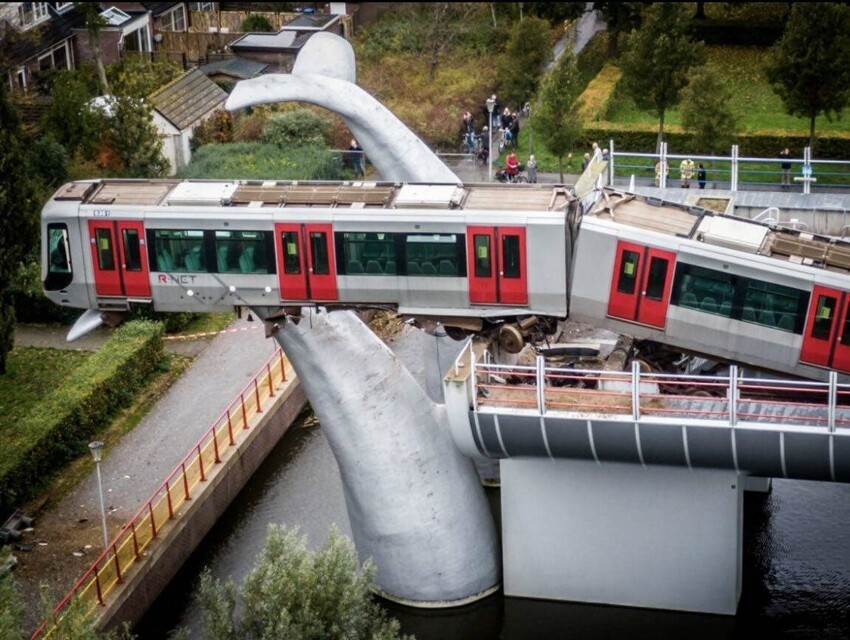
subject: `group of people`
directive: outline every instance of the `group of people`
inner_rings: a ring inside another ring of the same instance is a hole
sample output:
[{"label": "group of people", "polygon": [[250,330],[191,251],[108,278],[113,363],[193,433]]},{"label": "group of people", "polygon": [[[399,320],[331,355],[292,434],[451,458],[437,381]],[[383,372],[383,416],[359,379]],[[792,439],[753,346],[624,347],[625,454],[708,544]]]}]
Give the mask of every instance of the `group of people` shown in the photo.
[{"label": "group of people", "polygon": [[[700,189],[705,189],[707,178],[707,172],[702,162],[695,164],[690,158],[686,158],[681,161],[679,168],[680,174],[680,184],[681,188],[690,188],[691,182],[696,172],[697,181]],[[662,175],[666,178],[669,174],[669,168],[666,162],[659,159],[655,166],[655,186],[660,186]]]}]

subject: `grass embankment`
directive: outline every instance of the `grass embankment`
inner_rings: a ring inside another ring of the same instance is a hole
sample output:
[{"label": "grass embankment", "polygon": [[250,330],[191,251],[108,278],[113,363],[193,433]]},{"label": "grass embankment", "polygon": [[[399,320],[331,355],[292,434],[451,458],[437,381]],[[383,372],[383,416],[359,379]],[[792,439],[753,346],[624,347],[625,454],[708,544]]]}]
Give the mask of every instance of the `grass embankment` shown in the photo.
[{"label": "grass embankment", "polygon": [[[744,134],[766,130],[781,130],[797,133],[808,133],[808,121],[804,118],[794,117],[786,114],[780,98],[774,93],[765,76],[764,70],[767,57],[767,49],[760,47],[726,46],[707,46],[706,50],[705,65],[719,73],[733,95],[731,105],[739,117],[740,133]],[[605,120],[625,124],[643,124],[657,127],[657,119],[653,114],[637,109],[631,99],[615,95]],[[831,132],[850,132],[850,112],[846,112],[843,116],[831,121],[824,116],[816,118],[816,130],[821,136]],[[681,116],[678,109],[671,109],[665,116],[665,125],[681,126]]]},{"label": "grass embankment", "polygon": [[338,180],[342,178],[342,164],[339,158],[329,150],[316,147],[299,147],[281,150],[277,145],[255,142],[242,142],[240,143],[216,144],[203,145],[195,152],[192,162],[177,175],[182,178],[205,179],[278,179],[301,180],[317,179]]}]

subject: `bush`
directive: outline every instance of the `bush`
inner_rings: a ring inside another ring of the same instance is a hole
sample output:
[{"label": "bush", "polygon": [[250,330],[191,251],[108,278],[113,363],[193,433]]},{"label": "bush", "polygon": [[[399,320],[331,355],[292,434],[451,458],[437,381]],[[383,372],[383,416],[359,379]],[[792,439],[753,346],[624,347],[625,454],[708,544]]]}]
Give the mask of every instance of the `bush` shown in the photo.
[{"label": "bush", "polygon": [[243,21],[241,27],[243,32],[271,32],[274,30],[272,25],[266,17],[258,14],[249,14]]},{"label": "bush", "polygon": [[199,148],[189,166],[179,173],[180,178],[201,179],[256,179],[299,180],[342,180],[342,167],[338,157],[329,150],[314,146],[290,147],[283,149],[271,144],[253,143],[233,143],[217,145],[207,145]]},{"label": "bush", "polygon": [[576,68],[579,74],[579,85],[583,90],[593,80],[607,62],[607,34],[604,30],[595,34],[588,42],[576,58]]},{"label": "bush", "polygon": [[618,67],[610,63],[605,65],[587,86],[581,95],[579,99],[583,104],[579,112],[586,123],[605,119],[607,115],[615,89],[622,75]]},{"label": "bush", "polygon": [[252,113],[248,114],[242,113],[238,114],[234,127],[233,138],[233,142],[258,142],[262,140],[263,133],[268,117],[264,111],[255,109]]},{"label": "bush", "polygon": [[32,260],[21,266],[13,279],[10,289],[10,293],[15,311],[17,322],[26,323],[41,323],[56,322],[67,324],[75,320],[83,312],[79,309],[59,306],[46,298],[42,290],[40,265],[37,260]]},{"label": "bush", "polygon": [[211,144],[215,143],[220,144],[233,142],[233,119],[231,113],[223,109],[218,109],[209,117],[202,122],[194,131],[192,141],[194,148],[207,144]]},{"label": "bush", "polygon": [[52,189],[56,188],[68,179],[70,159],[67,150],[49,134],[48,134],[35,142],[30,149],[30,165],[41,178],[45,185]]},{"label": "bush", "polygon": [[149,375],[159,366],[162,356],[162,326],[156,323],[138,321],[121,326],[105,346],[97,351],[67,377],[64,384],[44,399],[42,403],[19,423],[15,438],[6,441],[0,451],[0,518],[21,502],[34,496],[68,460],[84,452],[91,437],[108,422],[118,409],[130,403]]},{"label": "bush", "polygon": [[263,133],[263,141],[283,148],[295,145],[326,145],[329,140],[329,123],[322,117],[307,109],[298,109],[293,111],[274,114],[266,123]]}]

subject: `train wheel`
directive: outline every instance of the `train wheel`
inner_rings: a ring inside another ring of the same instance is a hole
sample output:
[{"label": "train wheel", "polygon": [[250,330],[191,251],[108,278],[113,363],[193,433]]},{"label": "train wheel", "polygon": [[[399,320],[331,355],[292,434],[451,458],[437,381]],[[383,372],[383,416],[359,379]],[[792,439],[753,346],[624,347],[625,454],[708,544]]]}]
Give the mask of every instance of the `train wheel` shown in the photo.
[{"label": "train wheel", "polygon": [[509,353],[514,354],[519,353],[523,348],[525,341],[523,335],[515,325],[511,324],[504,324],[499,330],[499,342],[502,348]]},{"label": "train wheel", "polygon": [[468,337],[469,333],[468,331],[460,327],[452,326],[443,326],[447,336],[456,341],[463,341]]}]

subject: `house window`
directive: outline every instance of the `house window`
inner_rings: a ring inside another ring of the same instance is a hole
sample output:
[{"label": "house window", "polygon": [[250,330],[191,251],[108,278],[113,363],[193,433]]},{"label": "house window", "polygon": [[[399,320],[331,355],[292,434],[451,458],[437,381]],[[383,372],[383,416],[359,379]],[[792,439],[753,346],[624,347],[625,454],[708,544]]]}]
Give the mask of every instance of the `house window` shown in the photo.
[{"label": "house window", "polygon": [[26,90],[27,85],[26,80],[26,67],[21,67],[17,70],[15,79],[17,87],[22,90]]},{"label": "house window", "polygon": [[60,12],[72,6],[74,2],[57,2],[55,8],[57,12]]},{"label": "house window", "polygon": [[189,2],[191,11],[215,11],[215,2]]},{"label": "house window", "polygon": [[151,52],[149,33],[148,25],[146,25],[137,30],[125,35],[123,41],[123,48],[125,51],[140,52]]},{"label": "house window", "polygon": [[160,29],[164,31],[186,31],[186,23],[185,10],[184,6],[181,4],[171,11],[162,15]]},{"label": "house window", "polygon": [[18,7],[20,24],[24,27],[28,27],[39,23],[49,18],[48,7],[48,2],[24,2]]},{"label": "house window", "polygon": [[67,45],[67,41],[52,49],[47,53],[39,57],[39,69],[42,70],[52,69],[63,70],[72,68],[69,59]]}]

